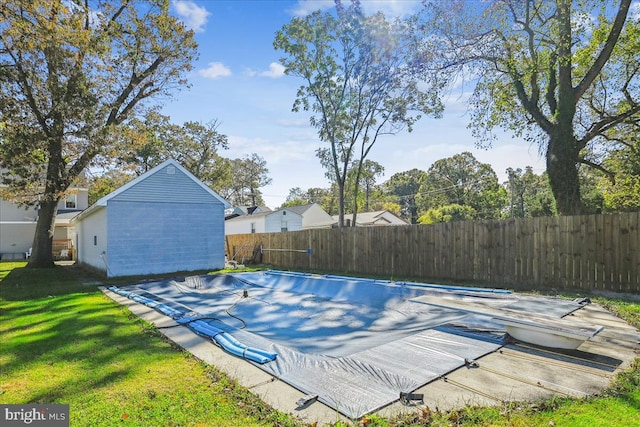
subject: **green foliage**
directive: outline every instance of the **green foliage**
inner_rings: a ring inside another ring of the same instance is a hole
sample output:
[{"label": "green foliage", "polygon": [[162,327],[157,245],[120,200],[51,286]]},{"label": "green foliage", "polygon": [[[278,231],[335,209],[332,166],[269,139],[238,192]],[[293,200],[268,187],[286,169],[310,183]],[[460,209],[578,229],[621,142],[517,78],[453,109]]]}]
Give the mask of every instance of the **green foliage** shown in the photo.
[{"label": "green foliage", "polygon": [[303,18],[295,18],[276,33],[274,47],[286,54],[280,61],[288,74],[301,78],[303,81],[293,105],[293,111],[303,110],[312,112],[310,123],[317,128],[320,139],[330,146],[318,149],[317,153],[331,180],[337,184],[340,222],[342,226],[345,209],[345,193],[349,170],[354,162],[358,163],[352,200],[357,200],[361,167],[378,138],[381,134],[395,134],[405,129],[409,130],[422,114],[439,115],[442,109],[438,96],[439,86],[429,79],[425,85],[424,68],[412,66],[411,56],[414,52],[416,40],[413,36],[414,23],[407,21],[388,21],[381,13],[371,16],[365,16],[358,2],[354,1],[349,7],[344,7],[340,1],[336,3],[336,13],[317,11]]},{"label": "green foliage", "polygon": [[600,178],[601,174],[599,171],[592,168],[584,168],[580,167],[579,176],[581,188],[581,206],[582,204],[581,212],[584,214],[600,213],[603,211],[604,199],[603,193],[597,184]]},{"label": "green foliage", "polygon": [[348,171],[345,186],[353,190],[347,193],[345,204],[345,209],[349,212],[354,213],[371,211],[370,207],[371,197],[374,192],[376,179],[384,173],[384,168],[380,163],[367,159],[363,161],[354,161]]},{"label": "green foliage", "polygon": [[511,168],[507,168],[508,180],[506,183],[506,190],[509,198],[509,202],[507,210],[507,217],[517,218],[545,216],[552,216],[557,214],[555,207],[555,203],[546,173],[539,175],[534,174],[531,167],[527,167],[524,172],[519,168],[515,170]]},{"label": "green foliage", "polygon": [[254,153],[239,159],[234,159],[230,161],[230,166],[232,178],[225,188],[221,188],[221,195],[234,205],[239,206],[245,205],[254,206],[265,205],[259,188],[270,184],[272,180],[268,175],[269,171],[266,165],[266,160]]},{"label": "green foliage", "polygon": [[281,207],[296,206],[311,204],[316,203],[322,207],[324,211],[331,215],[337,215],[337,197],[333,187],[328,189],[320,188],[310,188],[305,191],[299,187],[289,189],[289,194]]},{"label": "green foliage", "polygon": [[417,223],[418,213],[418,207],[416,199],[418,193],[422,182],[425,179],[426,173],[418,169],[413,169],[408,171],[396,173],[387,181],[383,185],[384,192],[395,196],[396,203],[400,205],[400,216],[413,224]]},{"label": "green foliage", "polygon": [[132,180],[137,176],[133,173],[129,173],[117,170],[111,170],[99,176],[95,176],[90,179],[89,186],[88,199],[89,205],[92,205],[100,199]]},{"label": "green foliage", "polygon": [[446,222],[470,220],[474,219],[478,213],[470,206],[455,204],[450,204],[430,209],[418,219],[418,224],[430,224],[442,222]]},{"label": "green foliage", "polygon": [[461,205],[470,207],[475,214],[474,219],[484,219],[499,218],[506,203],[507,196],[505,190],[499,184],[497,177],[490,164],[479,163],[469,151],[454,156],[436,161],[429,169],[421,184],[417,201],[422,210],[427,210],[447,205]]},{"label": "green foliage", "polygon": [[605,209],[608,211],[634,211],[640,209],[640,137],[637,128],[635,134],[631,128],[628,132],[619,135],[620,147],[610,153],[604,162],[605,167],[613,174],[613,179],[606,177],[601,178],[598,186],[603,193]]}]

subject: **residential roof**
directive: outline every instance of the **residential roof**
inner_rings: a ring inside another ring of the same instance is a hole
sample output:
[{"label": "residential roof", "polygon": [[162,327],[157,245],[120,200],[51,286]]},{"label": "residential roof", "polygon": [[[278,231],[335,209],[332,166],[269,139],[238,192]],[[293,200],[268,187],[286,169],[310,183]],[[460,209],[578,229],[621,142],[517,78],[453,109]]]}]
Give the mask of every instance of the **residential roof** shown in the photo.
[{"label": "residential roof", "polygon": [[233,221],[240,221],[240,220],[264,217],[272,214],[276,214],[283,211],[288,211],[297,215],[301,215],[297,212],[296,212],[289,208],[282,208],[284,209],[279,209],[272,211],[260,212],[254,213],[250,215],[242,215],[230,218],[225,220],[228,222]]},{"label": "residential roof", "polygon": [[317,204],[315,203],[310,203],[312,204],[291,206],[287,207],[289,210],[299,214],[302,215],[313,206]]},{"label": "residential roof", "polygon": [[[356,214],[356,221],[357,225],[361,225],[365,226],[370,225],[393,225],[391,224],[399,225],[398,223],[408,224],[405,220],[386,210],[380,210],[382,211],[363,212]],[[393,223],[384,216],[390,216],[397,219],[397,223]],[[345,219],[350,219],[354,215],[345,213]],[[338,216],[333,216],[334,219],[338,220]]]}]

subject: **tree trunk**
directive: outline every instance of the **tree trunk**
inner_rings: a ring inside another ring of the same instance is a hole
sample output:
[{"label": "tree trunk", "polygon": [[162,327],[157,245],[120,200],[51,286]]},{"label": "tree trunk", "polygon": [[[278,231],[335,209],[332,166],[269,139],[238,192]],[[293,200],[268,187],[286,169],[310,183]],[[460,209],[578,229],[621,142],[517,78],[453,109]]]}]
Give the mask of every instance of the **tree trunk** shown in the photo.
[{"label": "tree trunk", "polygon": [[411,225],[412,224],[414,225],[417,224],[418,216],[418,208],[417,206],[414,198],[411,198],[410,205],[409,205]]},{"label": "tree trunk", "polygon": [[552,135],[550,138],[546,156],[547,173],[548,173],[550,184],[556,203],[557,210],[560,215],[577,215],[581,213],[581,201],[579,177],[577,167],[579,158],[579,154],[575,148],[577,144],[573,135],[568,135],[560,132],[556,135]]},{"label": "tree trunk", "polygon": [[338,196],[339,202],[338,223],[338,227],[341,228],[345,226],[344,221],[345,208],[344,193],[344,182],[338,179],[337,182],[338,186],[339,198]]},{"label": "tree trunk", "polygon": [[52,249],[52,245],[55,225],[55,218],[57,211],[57,200],[55,201],[45,201],[41,202],[38,213],[38,217],[32,249],[32,254],[27,267],[34,268],[52,268],[54,264]]}]

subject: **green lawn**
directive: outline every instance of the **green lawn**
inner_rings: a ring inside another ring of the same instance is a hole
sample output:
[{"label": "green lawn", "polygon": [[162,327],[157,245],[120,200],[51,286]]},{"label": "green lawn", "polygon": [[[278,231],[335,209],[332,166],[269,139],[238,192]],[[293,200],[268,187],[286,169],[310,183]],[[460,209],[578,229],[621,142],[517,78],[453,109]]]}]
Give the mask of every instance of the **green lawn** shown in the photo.
[{"label": "green lawn", "polygon": [[[216,369],[199,362],[187,353],[171,345],[154,328],[102,294],[94,285],[82,285],[81,279],[96,281],[75,267],[61,267],[43,270],[25,269],[23,263],[2,262],[0,268],[0,403],[70,403],[71,426],[295,426],[304,424],[272,409]],[[390,419],[371,415],[356,424],[372,426],[640,426],[640,367],[637,361],[631,370],[619,376],[611,389],[597,397],[582,399],[561,399],[497,408],[469,408],[449,413],[438,413],[427,410]],[[624,301],[599,299],[602,303],[636,326],[640,326],[640,304]]]},{"label": "green lawn", "polygon": [[258,426],[294,425],[292,420],[270,408],[215,369],[197,361],[187,353],[173,347],[149,324],[140,320],[126,309],[107,298],[94,286],[81,285],[68,271],[69,267],[59,267],[52,270],[30,270],[22,268],[25,263],[0,263],[0,334],[2,341],[0,352],[0,403],[69,403],[72,426]]}]

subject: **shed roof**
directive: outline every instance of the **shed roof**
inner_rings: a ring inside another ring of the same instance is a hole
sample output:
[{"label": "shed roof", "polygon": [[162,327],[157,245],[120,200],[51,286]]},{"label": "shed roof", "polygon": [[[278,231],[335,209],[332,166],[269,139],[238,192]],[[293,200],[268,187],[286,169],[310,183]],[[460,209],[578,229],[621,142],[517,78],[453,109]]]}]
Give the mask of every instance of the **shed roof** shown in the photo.
[{"label": "shed roof", "polygon": [[197,178],[174,159],[169,159],[124,185],[98,200],[98,201],[80,214],[75,217],[73,221],[77,221],[91,214],[97,210],[106,207],[109,201],[117,197],[150,177],[163,170],[168,166],[172,166],[181,172],[199,186],[212,197],[224,205],[225,208],[231,207],[229,203]]}]

